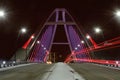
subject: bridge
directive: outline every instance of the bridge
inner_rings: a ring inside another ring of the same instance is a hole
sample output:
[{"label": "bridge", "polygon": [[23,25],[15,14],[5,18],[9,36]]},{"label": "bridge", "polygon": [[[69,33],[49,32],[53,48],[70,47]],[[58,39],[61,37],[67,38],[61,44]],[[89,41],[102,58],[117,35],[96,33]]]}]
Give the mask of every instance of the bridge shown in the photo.
[{"label": "bridge", "polygon": [[[99,59],[95,58],[94,54],[100,52],[102,52],[106,50],[109,50],[120,47],[120,36],[114,38],[100,43],[96,43],[92,36],[87,33],[86,34],[82,28],[81,27],[83,26],[78,25],[70,14],[66,9],[62,8],[56,8],[50,15],[44,24],[41,30],[39,32],[39,30],[32,34],[28,40],[22,47],[23,48],[19,49],[11,59],[11,60],[15,61],[12,66],[16,66],[13,68],[2,70],[4,68],[1,68],[1,70],[0,74],[1,80],[21,80],[19,79],[28,80],[68,80],[115,80],[119,80],[120,76],[120,62],[119,60]],[[3,67],[7,67],[6,63],[4,63]],[[23,65],[22,67],[18,65]],[[28,65],[25,64],[27,63]]]}]

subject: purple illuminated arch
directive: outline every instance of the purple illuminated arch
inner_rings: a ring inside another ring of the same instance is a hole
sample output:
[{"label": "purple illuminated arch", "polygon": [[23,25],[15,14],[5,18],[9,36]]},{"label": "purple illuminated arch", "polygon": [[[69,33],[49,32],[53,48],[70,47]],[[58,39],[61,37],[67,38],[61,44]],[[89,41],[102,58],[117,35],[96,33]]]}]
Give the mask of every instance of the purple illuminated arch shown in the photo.
[{"label": "purple illuminated arch", "polygon": [[[77,25],[72,17],[67,11],[66,9],[55,9],[52,13],[48,18],[43,26],[44,32],[41,33],[41,32],[38,33],[37,38],[35,42],[34,47],[32,49],[29,59],[30,61],[41,62],[45,62],[47,61],[47,57],[46,60],[44,60],[47,54],[47,51],[49,51],[50,53],[51,49],[53,43],[56,44],[63,44],[63,45],[67,43],[55,43],[53,42],[55,34],[56,30],[58,26],[59,25],[63,25],[67,38],[67,42],[68,40],[67,44],[69,45],[71,53],[73,51],[75,51],[76,52],[81,50],[85,47],[83,46],[85,45],[81,44],[81,38],[79,37],[82,37],[82,34],[78,34],[76,31],[77,27],[76,29]],[[80,58],[87,58],[87,54],[83,53],[82,54],[78,54],[73,57]],[[40,41],[40,43],[37,43],[37,41]]]}]

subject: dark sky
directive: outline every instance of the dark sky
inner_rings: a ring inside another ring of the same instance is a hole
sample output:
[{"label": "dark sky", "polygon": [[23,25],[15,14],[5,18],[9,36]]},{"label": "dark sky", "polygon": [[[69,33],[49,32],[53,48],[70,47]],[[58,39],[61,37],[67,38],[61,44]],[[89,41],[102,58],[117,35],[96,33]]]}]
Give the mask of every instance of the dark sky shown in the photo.
[{"label": "dark sky", "polygon": [[[0,19],[0,35],[1,33],[0,42],[0,58],[5,59],[7,59],[11,57],[15,52],[17,48],[21,47],[30,36],[33,33],[38,29],[41,29],[42,25],[50,14],[55,8],[66,8],[70,13],[76,21],[79,24],[83,26],[82,29],[84,29],[85,32],[90,34],[97,43],[101,42],[105,40],[111,39],[120,35],[120,24],[118,20],[116,19],[115,18],[113,12],[118,8],[120,8],[120,1],[118,0],[0,0],[0,9],[5,9],[7,17],[6,15],[6,18],[4,20]],[[96,26],[100,26],[103,31],[105,38],[102,38],[102,35],[97,35],[93,32],[93,28]],[[26,26],[28,30],[26,34],[22,35],[17,39],[18,34],[19,30],[22,27]]]}]

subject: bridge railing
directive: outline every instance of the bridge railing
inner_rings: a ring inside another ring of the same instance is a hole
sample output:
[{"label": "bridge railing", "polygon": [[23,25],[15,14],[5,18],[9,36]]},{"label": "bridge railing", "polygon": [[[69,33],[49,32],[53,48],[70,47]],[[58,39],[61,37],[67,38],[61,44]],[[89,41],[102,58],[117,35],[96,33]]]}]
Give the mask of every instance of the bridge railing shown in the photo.
[{"label": "bridge railing", "polygon": [[4,61],[0,61],[0,68],[2,68],[14,66],[18,65],[31,63],[32,62],[22,61],[18,61],[20,62],[14,61],[8,61],[2,60]]}]

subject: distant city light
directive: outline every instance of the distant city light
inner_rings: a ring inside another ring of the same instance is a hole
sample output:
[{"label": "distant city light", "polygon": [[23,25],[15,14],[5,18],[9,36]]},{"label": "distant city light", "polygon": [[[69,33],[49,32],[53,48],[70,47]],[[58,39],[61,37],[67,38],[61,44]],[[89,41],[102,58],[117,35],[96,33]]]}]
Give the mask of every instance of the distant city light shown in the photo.
[{"label": "distant city light", "polygon": [[52,64],[52,62],[50,61],[45,62],[48,64]]}]

